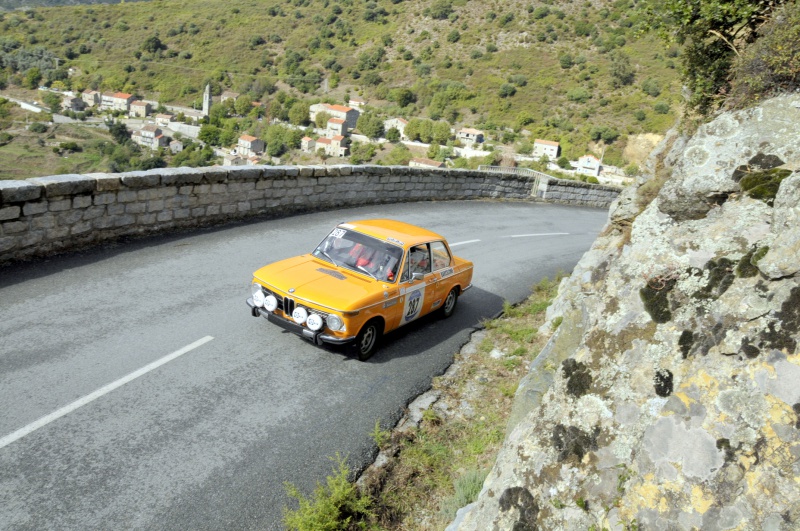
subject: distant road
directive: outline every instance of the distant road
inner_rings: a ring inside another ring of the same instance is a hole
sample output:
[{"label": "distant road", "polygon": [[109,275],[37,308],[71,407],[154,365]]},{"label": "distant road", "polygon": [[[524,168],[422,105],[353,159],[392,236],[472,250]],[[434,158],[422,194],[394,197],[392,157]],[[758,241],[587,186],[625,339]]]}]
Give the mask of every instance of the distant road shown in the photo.
[{"label": "distant road", "polygon": [[[358,469],[370,462],[376,450],[370,435],[377,421],[386,429],[397,421],[405,404],[430,387],[432,378],[442,373],[479,323],[501,311],[504,300],[520,302],[540,279],[570,270],[595,239],[608,217],[605,210],[516,202],[472,201],[383,205],[304,215],[121,243],[90,251],[0,269],[0,530],[106,530],[110,529],[193,530],[281,529],[281,510],[289,501],[282,485],[290,481],[307,494],[330,473],[337,452]],[[455,253],[475,262],[474,288],[462,297],[452,319],[422,319],[388,336],[382,348],[369,362],[361,363],[337,351],[317,347],[259,318],[252,318],[246,304],[252,272],[266,263],[309,251],[340,221],[384,216],[421,225],[446,235]]]}]

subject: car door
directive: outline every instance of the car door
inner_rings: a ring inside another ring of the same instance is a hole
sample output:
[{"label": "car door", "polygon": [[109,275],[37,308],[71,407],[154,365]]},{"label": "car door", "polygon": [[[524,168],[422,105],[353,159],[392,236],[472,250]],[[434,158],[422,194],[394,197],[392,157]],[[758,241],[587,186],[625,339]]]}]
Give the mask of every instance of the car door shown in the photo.
[{"label": "car door", "polygon": [[406,324],[430,312],[436,296],[436,280],[431,268],[430,247],[427,243],[411,247],[407,253],[403,273],[401,277],[401,292],[404,296],[400,325]]},{"label": "car door", "polygon": [[431,266],[435,288],[431,305],[430,311],[436,310],[441,306],[453,284],[453,276],[454,272],[453,265],[452,256],[446,244],[441,241],[434,241],[429,244],[431,260]]}]

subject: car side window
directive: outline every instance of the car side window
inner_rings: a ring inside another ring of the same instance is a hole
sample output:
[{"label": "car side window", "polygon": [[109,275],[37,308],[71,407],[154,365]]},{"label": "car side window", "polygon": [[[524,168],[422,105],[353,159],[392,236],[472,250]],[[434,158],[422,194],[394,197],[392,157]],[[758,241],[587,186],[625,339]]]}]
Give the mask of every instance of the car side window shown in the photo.
[{"label": "car side window", "polygon": [[428,274],[431,270],[430,250],[427,244],[421,244],[410,248],[406,257],[404,270],[402,276],[401,281],[409,281],[414,273]]},{"label": "car side window", "polygon": [[451,266],[451,257],[445,244],[441,241],[431,242],[430,246],[432,258],[432,269],[435,271]]}]

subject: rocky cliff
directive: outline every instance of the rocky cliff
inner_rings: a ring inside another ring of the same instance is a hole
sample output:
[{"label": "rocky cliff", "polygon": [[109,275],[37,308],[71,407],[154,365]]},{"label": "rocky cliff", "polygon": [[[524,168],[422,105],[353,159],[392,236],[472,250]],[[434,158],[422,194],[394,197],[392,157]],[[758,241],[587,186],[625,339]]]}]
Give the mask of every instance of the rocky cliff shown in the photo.
[{"label": "rocky cliff", "polygon": [[[800,528],[800,235],[800,114],[800,95],[776,97],[751,110],[724,114],[700,128],[690,139],[671,133],[648,160],[648,176],[623,193],[612,208],[607,228],[560,288],[559,297],[548,311],[549,326],[559,327],[518,390],[505,444],[477,502],[461,513],[454,526],[461,530],[598,529],[749,529],[784,530]],[[655,183],[667,179],[655,196]]]}]

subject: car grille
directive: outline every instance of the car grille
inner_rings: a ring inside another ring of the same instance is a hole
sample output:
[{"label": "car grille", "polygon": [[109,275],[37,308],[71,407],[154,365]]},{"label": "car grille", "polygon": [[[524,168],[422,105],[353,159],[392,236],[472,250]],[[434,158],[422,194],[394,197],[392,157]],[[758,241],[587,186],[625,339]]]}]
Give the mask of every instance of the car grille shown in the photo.
[{"label": "car grille", "polygon": [[278,307],[287,315],[291,316],[294,311],[295,307],[295,302],[292,298],[284,297],[279,300]]},{"label": "car grille", "polygon": [[[277,300],[277,309],[283,312],[286,316],[291,317],[297,305],[296,301],[289,297],[285,297],[274,291],[267,289],[262,286],[262,290],[267,294],[273,295]],[[313,309],[303,305],[304,308],[310,313],[314,313],[320,315],[323,319],[327,319],[328,313]]]}]

